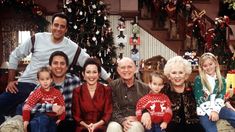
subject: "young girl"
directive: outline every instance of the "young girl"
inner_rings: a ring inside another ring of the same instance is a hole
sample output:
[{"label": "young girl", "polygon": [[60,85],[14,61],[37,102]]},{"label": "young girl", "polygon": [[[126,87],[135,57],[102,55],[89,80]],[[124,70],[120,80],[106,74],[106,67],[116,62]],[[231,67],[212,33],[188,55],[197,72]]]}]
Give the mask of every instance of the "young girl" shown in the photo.
[{"label": "young girl", "polygon": [[150,79],[149,86],[151,90],[150,93],[142,97],[138,102],[136,108],[136,112],[137,118],[140,122],[143,110],[147,110],[150,114],[151,116],[152,126],[150,130],[147,130],[147,132],[161,132],[166,130],[163,130],[167,128],[167,125],[170,121],[172,117],[171,103],[168,97],[164,94],[160,93],[160,92],[164,86],[164,76],[162,73],[154,72],[150,74]]},{"label": "young girl", "polygon": [[[24,128],[26,132],[27,132],[27,127],[29,123],[31,110],[32,110],[37,103],[47,103],[56,104],[61,106],[65,106],[64,99],[60,91],[51,86],[52,81],[51,69],[50,71],[49,67],[43,67],[38,71],[37,76],[37,78],[40,85],[40,87],[30,94],[31,95],[27,98],[26,102],[23,107],[23,114]],[[57,117],[56,113],[49,112],[44,115],[47,116],[51,119],[50,121],[50,125],[48,125],[48,130],[50,130],[50,132],[55,132],[56,130],[56,124],[60,124],[58,123],[65,118],[65,112],[63,112],[63,114],[58,117]],[[40,126],[32,127],[31,125],[31,132],[34,132],[45,131],[44,129],[42,130]],[[34,115],[33,119],[31,119],[31,122],[34,122],[41,119],[39,116],[42,114],[38,113]]]},{"label": "young girl", "polygon": [[195,78],[194,87],[194,91],[195,97],[197,104],[197,113],[199,117],[200,121],[200,122],[207,132],[217,132],[216,122],[220,119],[224,119],[228,121],[234,128],[235,126],[235,111],[232,110],[225,107],[224,101],[224,97],[226,90],[226,85],[225,80],[221,75],[220,71],[219,64],[216,57],[211,53],[205,53],[200,57],[199,62],[199,74],[200,75]]}]

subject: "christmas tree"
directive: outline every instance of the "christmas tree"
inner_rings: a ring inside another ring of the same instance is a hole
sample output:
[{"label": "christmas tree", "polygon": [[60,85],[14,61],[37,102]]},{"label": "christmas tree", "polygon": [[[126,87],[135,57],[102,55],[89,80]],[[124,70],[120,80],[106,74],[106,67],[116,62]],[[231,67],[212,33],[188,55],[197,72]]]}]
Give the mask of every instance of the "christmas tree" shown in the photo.
[{"label": "christmas tree", "polygon": [[64,12],[69,18],[69,24],[68,37],[75,42],[82,48],[86,50],[86,51],[91,57],[95,57],[99,59],[101,63],[103,68],[109,73],[110,73],[113,80],[116,73],[115,71],[116,59],[116,48],[114,44],[113,35],[112,29],[111,29],[109,20],[108,19],[108,14],[107,5],[101,1],[99,0],[66,0],[65,4],[64,5]]}]

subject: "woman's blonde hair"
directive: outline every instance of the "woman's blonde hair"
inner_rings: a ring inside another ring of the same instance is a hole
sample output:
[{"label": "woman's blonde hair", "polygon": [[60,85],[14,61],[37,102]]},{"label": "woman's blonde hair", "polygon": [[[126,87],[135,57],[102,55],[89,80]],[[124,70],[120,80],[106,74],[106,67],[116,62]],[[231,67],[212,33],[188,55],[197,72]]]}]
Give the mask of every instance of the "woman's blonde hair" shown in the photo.
[{"label": "woman's blonde hair", "polygon": [[203,69],[203,64],[207,59],[211,59],[216,65],[216,76],[218,80],[219,84],[219,88],[218,86],[219,90],[217,91],[221,91],[222,89],[223,84],[222,86],[223,81],[222,83],[222,78],[219,65],[218,61],[216,56],[211,53],[204,53],[199,59],[199,74],[201,78],[201,82],[203,86],[205,86],[210,92],[212,88],[211,87],[206,77],[206,74],[204,70]]}]

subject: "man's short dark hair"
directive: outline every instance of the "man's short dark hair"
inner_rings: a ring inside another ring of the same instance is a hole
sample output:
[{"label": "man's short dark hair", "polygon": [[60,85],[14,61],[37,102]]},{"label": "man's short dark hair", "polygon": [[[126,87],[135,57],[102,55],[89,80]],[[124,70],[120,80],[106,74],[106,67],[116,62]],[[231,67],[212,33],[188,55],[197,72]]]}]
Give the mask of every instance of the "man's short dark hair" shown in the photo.
[{"label": "man's short dark hair", "polygon": [[67,55],[62,51],[56,51],[54,52],[50,55],[49,62],[50,67],[51,66],[53,59],[55,56],[62,56],[65,60],[67,67],[69,64],[69,60]]},{"label": "man's short dark hair", "polygon": [[65,19],[67,23],[67,28],[68,26],[68,24],[69,20],[67,16],[68,15],[66,15],[63,13],[55,13],[52,17],[52,25],[53,23],[55,18],[58,17]]}]

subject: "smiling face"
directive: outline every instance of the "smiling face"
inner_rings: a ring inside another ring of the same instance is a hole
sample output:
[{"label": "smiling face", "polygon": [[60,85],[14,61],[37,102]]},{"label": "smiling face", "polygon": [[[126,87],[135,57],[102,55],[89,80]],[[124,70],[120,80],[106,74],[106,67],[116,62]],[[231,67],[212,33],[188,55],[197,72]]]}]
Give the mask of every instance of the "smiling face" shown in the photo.
[{"label": "smiling face", "polygon": [[205,59],[204,63],[203,61],[201,68],[202,66],[203,71],[207,74],[211,76],[214,76],[216,73],[216,67],[218,66],[216,62],[214,60],[210,58],[206,59]]},{"label": "smiling face", "polygon": [[159,93],[164,86],[163,81],[163,79],[157,76],[152,76],[152,80],[153,81],[149,82],[149,86],[152,92],[155,93]]},{"label": "smiling face", "polygon": [[136,70],[136,67],[133,61],[129,58],[125,58],[121,59],[118,63],[117,71],[122,79],[126,81],[130,81],[130,80],[134,79],[134,75]]},{"label": "smiling face", "polygon": [[185,85],[184,84],[185,82],[188,77],[188,76],[185,71],[184,66],[183,64],[175,64],[178,66],[172,66],[169,74],[168,78],[171,82],[172,85],[176,87],[180,87]]},{"label": "smiling face", "polygon": [[51,76],[49,72],[45,71],[43,71],[39,73],[38,81],[43,89],[47,91],[49,90],[52,82],[53,81]]},{"label": "smiling face", "polygon": [[51,65],[52,74],[54,78],[65,78],[65,74],[66,74],[68,68],[64,57],[62,56],[54,56],[53,58],[50,67]]},{"label": "smiling face", "polygon": [[98,69],[96,65],[94,64],[89,64],[85,67],[85,71],[83,73],[84,80],[88,83],[87,84],[91,86],[96,85],[99,78],[100,74],[98,71]]},{"label": "smiling face", "polygon": [[55,17],[55,18],[51,26],[51,29],[53,42],[60,42],[63,38],[65,34],[67,31],[67,20],[63,18],[59,17]]}]

